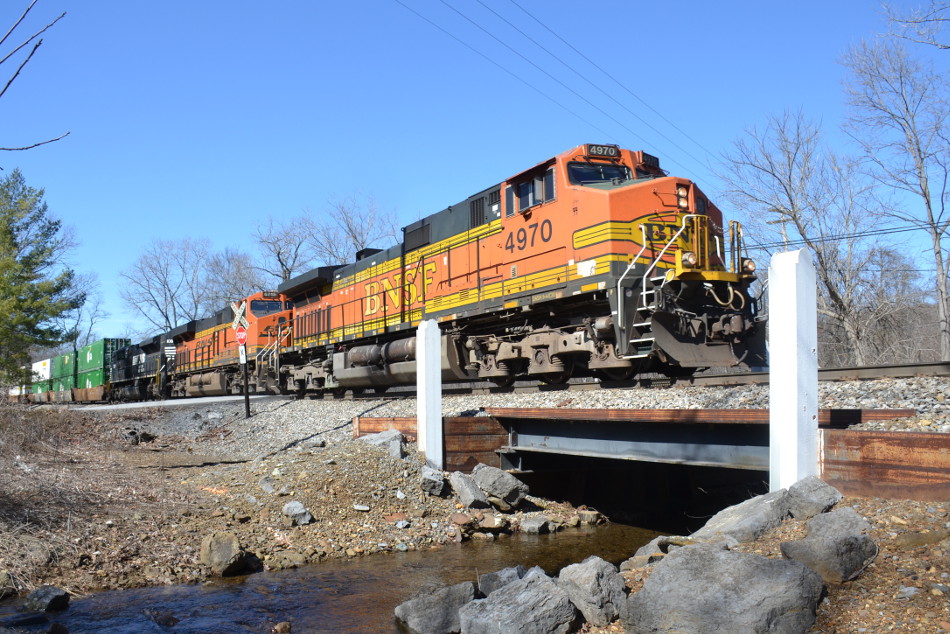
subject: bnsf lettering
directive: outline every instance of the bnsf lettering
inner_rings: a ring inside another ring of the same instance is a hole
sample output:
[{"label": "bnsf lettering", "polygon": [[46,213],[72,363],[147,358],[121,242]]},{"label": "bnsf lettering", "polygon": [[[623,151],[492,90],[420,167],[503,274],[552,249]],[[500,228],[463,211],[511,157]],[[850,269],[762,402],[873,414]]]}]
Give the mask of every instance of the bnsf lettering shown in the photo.
[{"label": "bnsf lettering", "polygon": [[365,284],[364,288],[365,298],[364,316],[370,316],[382,311],[384,301],[387,308],[409,307],[428,295],[429,288],[433,282],[437,267],[436,263],[427,263],[419,270],[411,270]]},{"label": "bnsf lettering", "polygon": [[534,247],[536,243],[545,243],[550,241],[553,235],[553,225],[549,219],[546,219],[540,223],[532,223],[515,231],[509,232],[505,242],[505,249],[511,252],[528,248]]},{"label": "bnsf lettering", "polygon": [[649,242],[660,242],[667,243],[676,233],[680,227],[674,224],[654,223],[643,223],[646,230],[646,240]]}]

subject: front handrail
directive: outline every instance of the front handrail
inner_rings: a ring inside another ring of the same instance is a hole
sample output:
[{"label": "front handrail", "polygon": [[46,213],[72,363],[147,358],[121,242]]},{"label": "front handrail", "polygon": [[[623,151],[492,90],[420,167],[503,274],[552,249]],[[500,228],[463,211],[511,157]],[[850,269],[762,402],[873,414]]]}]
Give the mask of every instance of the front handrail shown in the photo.
[{"label": "front handrail", "polygon": [[[646,249],[648,243],[645,226],[641,222],[640,227],[643,238],[641,249],[632,260],[617,282],[618,308],[618,316],[619,330],[624,340],[627,336],[627,329],[624,321],[624,295],[622,287],[623,281],[634,267]],[[682,217],[682,225],[653,260],[645,272],[641,286],[641,300],[646,298],[646,284],[650,274],[656,267],[659,262],[669,249],[671,245],[675,243],[686,229],[686,222],[690,219],[700,217],[700,214],[688,214]]]}]

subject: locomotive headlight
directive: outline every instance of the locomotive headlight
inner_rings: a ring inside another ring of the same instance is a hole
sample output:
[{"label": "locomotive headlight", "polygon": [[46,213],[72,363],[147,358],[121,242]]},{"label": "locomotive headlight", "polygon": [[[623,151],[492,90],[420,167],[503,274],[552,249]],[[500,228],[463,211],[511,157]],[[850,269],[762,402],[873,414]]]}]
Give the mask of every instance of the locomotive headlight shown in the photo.
[{"label": "locomotive headlight", "polygon": [[741,262],[741,267],[743,272],[748,273],[754,273],[756,269],[756,263],[751,259],[747,258],[743,258]]},{"label": "locomotive headlight", "polygon": [[681,257],[681,261],[684,267],[691,268],[696,266],[698,261],[695,253],[690,251],[682,253]]},{"label": "locomotive headlight", "polygon": [[684,185],[679,185],[676,187],[677,203],[678,207],[684,210],[688,208],[688,188]]}]

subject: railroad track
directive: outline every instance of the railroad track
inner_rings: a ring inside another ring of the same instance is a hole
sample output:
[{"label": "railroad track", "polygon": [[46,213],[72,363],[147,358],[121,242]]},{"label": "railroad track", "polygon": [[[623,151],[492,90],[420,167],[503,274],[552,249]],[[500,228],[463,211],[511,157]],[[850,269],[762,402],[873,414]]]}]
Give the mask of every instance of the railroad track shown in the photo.
[{"label": "railroad track", "polygon": [[[769,372],[738,372],[734,373],[705,373],[686,378],[671,378],[659,375],[648,375],[640,378],[622,381],[609,381],[591,377],[577,377],[563,384],[549,385],[534,381],[517,381],[509,387],[500,387],[484,381],[442,385],[442,395],[458,395],[508,393],[517,394],[615,389],[650,388],[667,388],[676,385],[714,387],[769,384]],[[819,381],[843,381],[888,378],[901,378],[939,376],[950,376],[950,361],[919,364],[899,364],[876,366],[819,369],[818,375]],[[415,386],[396,386],[381,394],[368,391],[354,395],[350,392],[340,398],[355,399],[404,398],[416,397]],[[325,399],[335,398],[326,394]]]}]

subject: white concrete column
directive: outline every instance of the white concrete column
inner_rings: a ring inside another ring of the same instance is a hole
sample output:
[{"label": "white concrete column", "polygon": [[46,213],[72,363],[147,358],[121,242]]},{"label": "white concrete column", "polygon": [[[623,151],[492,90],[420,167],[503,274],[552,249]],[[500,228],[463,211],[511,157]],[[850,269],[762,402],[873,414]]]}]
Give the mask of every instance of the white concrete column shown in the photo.
[{"label": "white concrete column", "polygon": [[427,460],[434,468],[443,469],[443,446],[441,362],[441,334],[437,321],[429,319],[421,322],[417,331],[416,365],[417,371],[417,440],[419,450],[424,452]]},{"label": "white concrete column", "polygon": [[818,474],[818,390],[816,273],[808,251],[804,249],[773,256],[769,270],[769,298],[768,317],[770,377],[770,491],[787,488],[802,478]]}]

